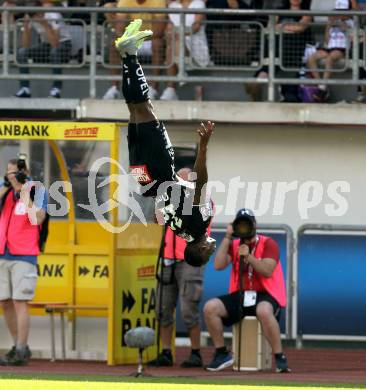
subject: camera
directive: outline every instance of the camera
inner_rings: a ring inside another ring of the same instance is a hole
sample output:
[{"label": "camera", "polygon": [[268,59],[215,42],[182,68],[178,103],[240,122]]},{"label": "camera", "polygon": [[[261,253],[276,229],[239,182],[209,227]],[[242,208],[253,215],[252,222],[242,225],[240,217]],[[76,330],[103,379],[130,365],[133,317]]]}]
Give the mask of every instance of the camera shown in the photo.
[{"label": "camera", "polygon": [[17,164],[18,170],[25,170],[27,169],[26,162],[27,157],[26,154],[22,153],[19,153],[18,156]]},{"label": "camera", "polygon": [[16,178],[19,183],[23,184],[25,183],[27,179],[27,174],[23,171],[27,170],[26,158],[27,158],[26,154],[22,153],[21,152],[18,156],[17,165],[18,171],[16,174]]},{"label": "camera", "polygon": [[256,234],[256,220],[254,215],[252,211],[248,209],[241,209],[237,214],[235,219],[232,224],[233,228],[233,236],[242,239],[248,239],[253,238]]}]

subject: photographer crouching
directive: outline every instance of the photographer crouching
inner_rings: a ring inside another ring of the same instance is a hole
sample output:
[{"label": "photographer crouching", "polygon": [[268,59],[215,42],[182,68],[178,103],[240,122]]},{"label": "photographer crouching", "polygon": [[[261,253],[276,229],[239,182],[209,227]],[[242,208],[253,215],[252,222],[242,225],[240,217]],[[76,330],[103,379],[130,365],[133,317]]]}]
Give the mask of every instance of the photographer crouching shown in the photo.
[{"label": "photographer crouching", "polygon": [[206,368],[210,371],[219,371],[234,364],[231,352],[227,350],[224,343],[223,332],[224,326],[232,326],[246,316],[256,316],[261,324],[265,336],[271,346],[275,357],[277,372],[290,372],[285,355],[283,353],[280,335],[280,330],[278,321],[281,308],[286,306],[285,282],[279,256],[279,246],[273,239],[256,233],[256,218],[250,209],[240,209],[233,223],[228,225],[225,236],[218,250],[214,262],[215,270],[224,270],[231,262],[232,266],[229,294],[212,299],[205,304],[204,311],[205,321],[216,350],[212,361]]},{"label": "photographer crouching", "polygon": [[37,280],[37,257],[40,252],[41,225],[45,222],[48,197],[44,188],[36,188],[34,183],[30,180],[24,155],[17,159],[13,159],[8,162],[7,169],[3,184],[0,188],[0,304],[4,313],[5,322],[14,342],[13,346],[0,361],[0,365],[26,365],[31,356],[31,352],[28,346],[28,338],[30,321],[27,302],[33,299]]}]

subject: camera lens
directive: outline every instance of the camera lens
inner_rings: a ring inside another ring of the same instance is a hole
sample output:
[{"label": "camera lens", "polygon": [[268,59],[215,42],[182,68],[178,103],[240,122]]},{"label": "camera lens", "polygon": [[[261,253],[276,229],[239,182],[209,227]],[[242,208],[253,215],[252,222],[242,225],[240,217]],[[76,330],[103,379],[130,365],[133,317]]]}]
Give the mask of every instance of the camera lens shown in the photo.
[{"label": "camera lens", "polygon": [[250,238],[254,236],[255,234],[255,230],[253,221],[249,219],[241,219],[234,221],[233,225],[234,235],[235,236],[241,238]]},{"label": "camera lens", "polygon": [[17,162],[17,166],[19,170],[22,170],[26,169],[26,155],[24,154],[19,154]]}]

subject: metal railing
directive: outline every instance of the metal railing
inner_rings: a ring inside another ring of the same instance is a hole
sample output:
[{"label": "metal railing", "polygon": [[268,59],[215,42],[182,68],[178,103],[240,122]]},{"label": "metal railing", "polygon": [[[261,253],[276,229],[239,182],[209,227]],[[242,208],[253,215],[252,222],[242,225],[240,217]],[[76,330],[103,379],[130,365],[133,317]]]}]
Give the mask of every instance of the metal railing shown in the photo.
[{"label": "metal railing", "polygon": [[[347,69],[351,69],[351,75],[347,74],[343,79],[332,77],[320,83],[328,85],[366,85],[366,79],[359,79],[359,70],[366,67],[365,48],[365,31],[360,26],[360,18],[366,16],[366,11],[297,11],[271,10],[266,11],[219,9],[166,9],[153,8],[142,10],[148,14],[179,14],[179,24],[175,29],[178,39],[172,57],[178,66],[177,75],[166,75],[154,73],[148,76],[150,80],[166,82],[171,81],[179,83],[222,83],[254,83],[266,85],[268,90],[268,101],[274,101],[276,86],[282,84],[319,84],[319,80],[308,78],[304,80],[291,73],[300,69],[304,65],[297,61],[293,67],[286,62],[286,34],[277,26],[277,16],[290,17],[301,15],[316,16],[340,16],[346,14],[353,20],[353,26],[348,33],[352,36],[352,51],[348,45],[345,52],[344,62],[330,70],[339,73]],[[52,11],[65,15],[65,20],[69,23],[69,15],[73,13],[90,14],[90,24],[82,23],[78,33],[82,35],[79,62],[67,62],[56,65],[65,70],[65,74],[50,74],[33,71],[29,74],[19,74],[12,72],[12,68],[17,65],[17,54],[19,42],[19,30],[22,22],[11,23],[11,14],[16,13],[49,12],[48,8],[30,7],[0,7],[2,15],[2,69],[0,79],[33,80],[75,80],[89,82],[89,97],[96,97],[96,83],[100,81],[112,81],[119,80],[120,76],[116,74],[108,74],[108,67],[115,67],[106,60],[110,44],[113,39],[113,33],[106,31],[111,27],[106,23],[98,25],[98,14],[128,14],[141,13],[141,8],[109,8],[77,7],[71,8],[53,7]],[[204,22],[211,58],[210,62],[204,66],[198,66],[192,49],[186,57],[187,37],[193,37],[185,23],[188,14],[205,14],[208,20]],[[164,70],[171,66],[172,62],[166,64],[165,59],[159,64],[148,64],[148,68]],[[222,19],[236,17],[250,18],[250,21],[215,21],[210,19],[218,16]],[[264,65],[268,65],[267,77],[256,78],[254,72],[260,69]],[[49,67],[50,64],[28,63],[21,66],[38,67]],[[256,21],[256,17],[269,18],[266,26]],[[304,42],[300,42],[292,49],[299,53]],[[75,67],[83,68],[85,72],[72,72]],[[199,74],[189,72],[200,70]],[[284,74],[279,74],[278,67]],[[321,65],[319,70],[324,70]],[[13,33],[13,45],[11,38]]]}]

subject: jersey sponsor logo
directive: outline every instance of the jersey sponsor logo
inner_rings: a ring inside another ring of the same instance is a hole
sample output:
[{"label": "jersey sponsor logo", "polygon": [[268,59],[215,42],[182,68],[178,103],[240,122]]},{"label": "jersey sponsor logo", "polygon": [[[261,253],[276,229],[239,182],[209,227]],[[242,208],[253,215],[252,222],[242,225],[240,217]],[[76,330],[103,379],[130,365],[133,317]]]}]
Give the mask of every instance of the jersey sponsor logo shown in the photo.
[{"label": "jersey sponsor logo", "polygon": [[149,173],[146,165],[139,165],[135,166],[130,166],[131,171],[131,175],[141,184],[147,184],[153,181],[153,180]]},{"label": "jersey sponsor logo", "polygon": [[85,128],[79,127],[75,127],[71,129],[65,129],[64,132],[64,137],[67,138],[81,138],[79,137],[86,138],[97,138],[98,136],[99,128],[97,127],[89,127]]},{"label": "jersey sponsor logo", "polygon": [[149,90],[148,84],[146,79],[144,75],[144,73],[141,67],[141,66],[136,69],[136,74],[138,78],[138,79],[141,83],[140,86],[141,92],[142,90],[143,95],[148,94]]}]

